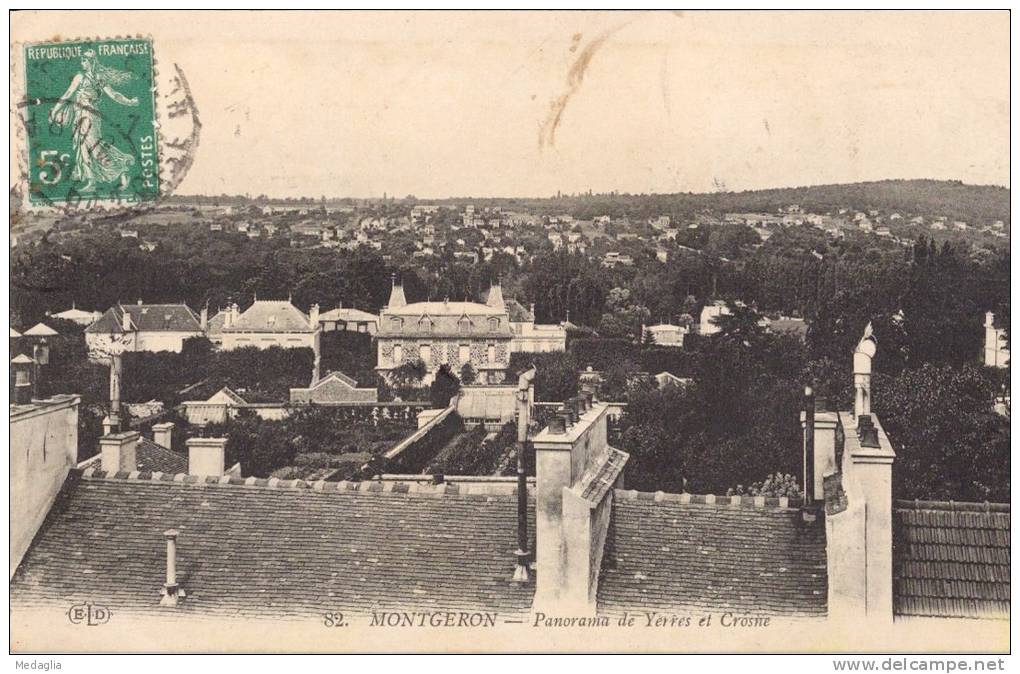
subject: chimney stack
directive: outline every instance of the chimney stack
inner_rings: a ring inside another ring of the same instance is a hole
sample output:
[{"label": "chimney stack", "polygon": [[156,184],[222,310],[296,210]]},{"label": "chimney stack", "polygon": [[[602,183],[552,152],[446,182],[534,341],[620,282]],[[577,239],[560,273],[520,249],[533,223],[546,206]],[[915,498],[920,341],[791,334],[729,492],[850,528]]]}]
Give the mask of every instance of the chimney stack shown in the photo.
[{"label": "chimney stack", "polygon": [[[130,314],[126,309],[122,307],[122,324],[121,326],[122,330],[126,332],[131,331],[132,327],[131,319]],[[139,304],[141,303],[139,300]]]},{"label": "chimney stack", "polygon": [[208,321],[208,304],[201,309],[200,314],[200,327],[203,332],[207,331]]},{"label": "chimney stack", "polygon": [[176,564],[176,540],[179,534],[177,530],[171,529],[163,532],[167,546],[166,571],[166,581],[161,591],[161,596],[160,605],[168,607],[176,607],[181,599],[186,596],[184,590],[180,588],[177,581]]},{"label": "chimney stack", "polygon": [[136,446],[140,435],[137,431],[129,431],[125,432],[115,433],[100,438],[101,458],[101,464],[102,470],[108,473],[133,472],[137,470]]},{"label": "chimney stack", "polygon": [[33,391],[33,373],[35,362],[28,355],[20,354],[11,360],[11,366],[15,373],[15,386],[13,394],[15,404],[30,404],[32,399]]},{"label": "chimney stack", "polygon": [[226,438],[212,438],[197,437],[186,440],[189,454],[188,473],[192,475],[205,476],[222,476],[225,471],[225,452]]},{"label": "chimney stack", "polygon": [[311,327],[313,330],[317,328],[319,323],[319,317],[320,309],[319,305],[316,303],[310,307],[309,320]]},{"label": "chimney stack", "polygon": [[[608,446],[607,405],[598,404],[583,412],[566,426],[571,410],[576,414],[582,399],[574,398],[572,406],[560,411],[552,423],[533,438],[536,466],[535,505],[535,544],[536,582],[535,605],[538,610],[584,615],[595,612],[599,572],[608,535],[613,489],[622,487],[624,456]],[[608,482],[595,484],[590,476],[607,475]]]},{"label": "chimney stack", "polygon": [[153,437],[153,441],[157,444],[169,450],[172,446],[172,434],[174,427],[174,423],[170,422],[165,422],[152,425]]}]

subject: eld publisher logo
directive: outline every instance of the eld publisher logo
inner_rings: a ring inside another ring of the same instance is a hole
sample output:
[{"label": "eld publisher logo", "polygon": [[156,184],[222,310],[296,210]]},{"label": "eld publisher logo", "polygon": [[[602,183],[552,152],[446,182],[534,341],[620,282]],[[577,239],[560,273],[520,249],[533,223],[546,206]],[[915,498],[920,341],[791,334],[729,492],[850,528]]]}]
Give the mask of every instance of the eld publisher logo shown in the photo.
[{"label": "eld publisher logo", "polygon": [[69,620],[72,624],[79,625],[97,626],[108,623],[113,613],[109,608],[88,602],[71,606],[67,613]]}]

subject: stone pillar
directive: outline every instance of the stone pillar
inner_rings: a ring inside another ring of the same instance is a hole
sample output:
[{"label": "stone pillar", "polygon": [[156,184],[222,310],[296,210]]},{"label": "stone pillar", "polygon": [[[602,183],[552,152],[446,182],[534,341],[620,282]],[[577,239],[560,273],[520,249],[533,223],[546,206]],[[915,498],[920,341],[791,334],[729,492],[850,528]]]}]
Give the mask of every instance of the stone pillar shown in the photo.
[{"label": "stone pillar", "polygon": [[186,441],[189,453],[188,473],[192,475],[205,476],[222,476],[225,472],[225,452],[226,438],[214,438],[194,437]]},{"label": "stone pillar", "polygon": [[111,434],[100,438],[101,458],[102,470],[108,473],[127,472],[137,471],[136,445],[141,434],[136,431],[123,432]]}]

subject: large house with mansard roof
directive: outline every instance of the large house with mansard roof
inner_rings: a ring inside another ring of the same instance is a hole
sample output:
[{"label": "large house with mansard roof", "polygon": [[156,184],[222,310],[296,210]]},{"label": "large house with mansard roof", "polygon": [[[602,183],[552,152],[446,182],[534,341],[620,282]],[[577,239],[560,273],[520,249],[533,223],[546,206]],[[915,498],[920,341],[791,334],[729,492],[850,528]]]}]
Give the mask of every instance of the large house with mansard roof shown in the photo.
[{"label": "large house with mansard roof", "polygon": [[485,303],[447,300],[407,303],[401,282],[394,278],[388,305],[381,311],[377,335],[377,371],[387,378],[402,365],[419,361],[425,366],[426,373],[422,383],[428,385],[441,365],[447,364],[458,376],[465,365],[470,364],[479,383],[498,384],[503,383],[511,352],[511,341],[514,336],[499,282],[492,284]]}]

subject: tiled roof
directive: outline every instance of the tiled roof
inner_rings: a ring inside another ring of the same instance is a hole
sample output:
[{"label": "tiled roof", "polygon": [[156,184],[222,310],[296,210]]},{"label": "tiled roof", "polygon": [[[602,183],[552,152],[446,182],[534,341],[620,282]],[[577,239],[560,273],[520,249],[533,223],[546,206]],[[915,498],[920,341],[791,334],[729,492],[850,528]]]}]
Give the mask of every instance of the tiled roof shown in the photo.
[{"label": "tiled roof", "polygon": [[[418,302],[384,310],[380,318],[378,333],[381,337],[400,336],[480,336],[509,339],[512,335],[509,323],[509,317],[506,311],[478,303],[470,302]],[[498,320],[498,326],[494,330],[488,321],[493,318]],[[464,329],[461,328],[461,319],[465,319]],[[394,318],[402,319],[398,323]]]},{"label": "tiled roof", "polygon": [[1010,607],[1010,512],[1008,504],[987,504],[897,501],[894,511],[894,612],[899,615],[1009,619]]},{"label": "tiled roof", "polygon": [[288,301],[275,301],[257,300],[245,311],[239,315],[236,321],[232,326],[223,328],[222,332],[311,332],[317,327],[310,324],[309,317]]},{"label": "tiled roof", "polygon": [[227,312],[222,310],[216,313],[213,317],[209,318],[207,322],[206,333],[211,336],[216,335],[221,335],[225,324]]},{"label": "tiled roof", "polygon": [[58,332],[41,322],[24,332],[24,336],[55,336],[59,334]]},{"label": "tiled roof", "polygon": [[238,405],[244,405],[248,404],[246,399],[228,387],[222,387],[209,398],[207,402],[217,402]]},{"label": "tiled roof", "polygon": [[[375,610],[495,610],[502,616],[525,613],[531,607],[534,585],[511,583],[516,545],[516,499],[512,491],[477,493],[463,485],[421,485],[402,483],[334,483],[159,475],[106,477],[101,471],[73,471],[10,584],[12,608],[51,606],[64,612],[74,602],[96,601],[127,614],[166,612],[309,618],[339,608],[354,614]],[[172,527],[180,532],[177,542],[178,578],[188,597],[174,610],[157,605],[165,573],[165,541],[161,532]]]},{"label": "tiled roof", "polygon": [[357,381],[351,377],[339,371],[333,371],[328,373],[321,379],[310,387],[309,388],[313,389],[318,387],[330,380],[337,380],[352,388],[357,387]]},{"label": "tiled roof", "polygon": [[[160,472],[173,474],[188,472],[188,460],[186,456],[158,444],[144,437],[140,437],[136,446],[136,462],[139,471]],[[97,469],[101,467],[101,454],[98,454],[79,464],[79,469],[93,468]]]},{"label": "tiled roof", "polygon": [[378,322],[379,316],[375,314],[352,308],[338,308],[326,312],[320,313],[319,319],[320,323],[326,321],[365,322]]},{"label": "tiled roof", "polygon": [[64,311],[52,314],[54,317],[66,320],[76,321],[95,320],[97,317],[102,315],[96,312],[80,310],[73,306],[72,308]]},{"label": "tiled roof", "polygon": [[613,613],[632,609],[677,611],[732,610],[750,614],[820,617],[826,615],[827,583],[824,518],[805,524],[800,511],[784,499],[766,499],[641,493],[616,490],[614,499],[609,546],[605,555],[616,562],[604,562],[598,592],[599,611]]},{"label": "tiled roof", "polygon": [[775,319],[770,322],[770,329],[775,333],[788,334],[802,338],[807,334],[808,328],[807,324],[803,319],[789,318],[784,318],[780,319]]},{"label": "tiled roof", "polygon": [[135,304],[133,305],[117,305],[109,309],[95,322],[86,329],[86,333],[123,333],[123,316],[125,312],[130,316],[131,324],[135,330],[144,331],[202,332],[199,318],[190,308],[183,304]]}]

